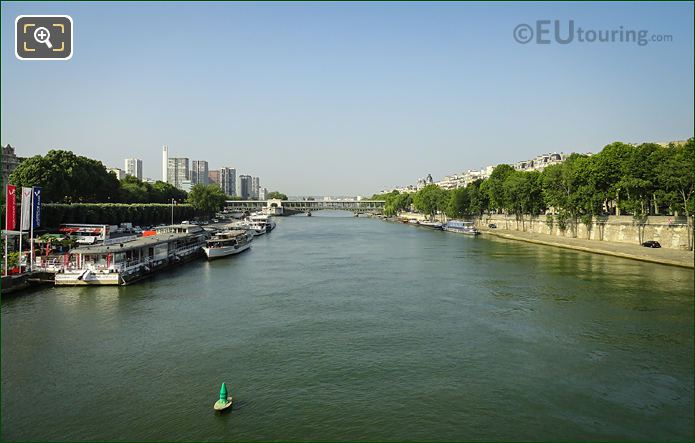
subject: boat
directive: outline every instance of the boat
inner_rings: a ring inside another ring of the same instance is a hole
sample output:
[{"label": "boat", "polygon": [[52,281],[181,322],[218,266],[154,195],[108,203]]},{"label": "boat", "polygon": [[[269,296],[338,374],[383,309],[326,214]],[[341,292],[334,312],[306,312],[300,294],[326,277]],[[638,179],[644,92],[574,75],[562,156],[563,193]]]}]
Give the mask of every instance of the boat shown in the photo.
[{"label": "boat", "polygon": [[228,396],[225,383],[222,383],[219,399],[216,401],[213,407],[215,411],[223,411],[231,407],[233,401],[232,396]]},{"label": "boat", "polygon": [[434,221],[421,221],[420,220],[419,225],[439,230],[443,227],[442,223]]},{"label": "boat", "polygon": [[473,236],[481,234],[476,228],[473,222],[469,222],[457,220],[451,220],[441,227],[446,231],[460,233],[467,235],[471,235]]},{"label": "boat", "polygon": [[418,220],[414,219],[411,219],[407,221],[409,222],[407,223],[412,224],[419,224]]},{"label": "boat", "polygon": [[64,263],[55,276],[55,285],[126,285],[152,274],[161,269],[188,261],[200,255],[209,234],[199,226],[182,224],[158,227],[150,234],[143,236],[111,243],[112,242],[73,248],[64,257]]},{"label": "boat", "polygon": [[229,230],[217,233],[210,239],[206,243],[203,250],[208,259],[212,259],[237,254],[250,248],[254,235],[251,231],[245,230]]},{"label": "boat", "polygon": [[253,230],[256,231],[256,235],[260,235],[271,232],[276,226],[275,222],[271,216],[261,213],[253,213],[248,218],[249,222]]}]

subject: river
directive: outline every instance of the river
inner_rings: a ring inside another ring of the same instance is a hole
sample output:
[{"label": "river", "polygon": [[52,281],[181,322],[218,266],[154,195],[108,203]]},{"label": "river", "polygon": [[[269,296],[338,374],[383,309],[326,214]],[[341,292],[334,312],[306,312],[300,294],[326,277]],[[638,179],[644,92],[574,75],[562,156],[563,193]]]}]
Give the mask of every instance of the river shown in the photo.
[{"label": "river", "polygon": [[[371,219],[315,213],[313,217],[280,217],[275,232],[255,239],[251,251],[209,263],[201,259],[128,287],[45,287],[2,300],[2,440],[9,440],[439,440],[557,440],[561,439],[686,440],[693,439],[693,274],[690,270],[486,237],[475,238]],[[224,380],[237,402],[231,413],[217,414],[211,409]]]}]

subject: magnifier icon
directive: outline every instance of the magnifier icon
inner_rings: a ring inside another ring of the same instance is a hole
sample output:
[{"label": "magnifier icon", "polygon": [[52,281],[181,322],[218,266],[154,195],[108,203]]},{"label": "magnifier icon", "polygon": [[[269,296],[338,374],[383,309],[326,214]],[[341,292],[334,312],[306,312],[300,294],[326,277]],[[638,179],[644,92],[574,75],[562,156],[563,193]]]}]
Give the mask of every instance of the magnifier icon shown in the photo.
[{"label": "magnifier icon", "polygon": [[46,44],[48,48],[52,48],[52,45],[49,39],[50,39],[50,32],[44,27],[38,27],[34,32],[34,37],[37,42]]}]

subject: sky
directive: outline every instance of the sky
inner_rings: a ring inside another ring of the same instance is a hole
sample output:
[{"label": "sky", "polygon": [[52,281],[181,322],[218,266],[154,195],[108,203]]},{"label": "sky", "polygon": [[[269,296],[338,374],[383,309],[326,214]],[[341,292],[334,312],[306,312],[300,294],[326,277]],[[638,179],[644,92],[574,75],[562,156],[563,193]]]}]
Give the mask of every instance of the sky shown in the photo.
[{"label": "sky", "polygon": [[[693,3],[526,3],[283,3],[123,3],[1,2],[1,107],[0,143],[15,146],[20,157],[46,153],[50,149],[67,149],[102,161],[108,167],[123,167],[125,157],[142,158],[145,176],[161,180],[161,149],[168,144],[170,156],[209,161],[210,170],[229,165],[239,173],[260,176],[261,186],[291,195],[369,195],[386,188],[410,184],[430,173],[435,178],[493,164],[515,162],[548,152],[599,152],[607,143],[680,140],[694,136]],[[14,57],[14,21],[19,14],[68,14],[74,22],[74,56],[68,61],[20,61]],[[514,37],[517,26],[547,19],[589,30],[645,30],[651,35],[671,35],[671,41],[639,45],[633,42],[578,42],[578,38],[567,44],[518,43]]]}]

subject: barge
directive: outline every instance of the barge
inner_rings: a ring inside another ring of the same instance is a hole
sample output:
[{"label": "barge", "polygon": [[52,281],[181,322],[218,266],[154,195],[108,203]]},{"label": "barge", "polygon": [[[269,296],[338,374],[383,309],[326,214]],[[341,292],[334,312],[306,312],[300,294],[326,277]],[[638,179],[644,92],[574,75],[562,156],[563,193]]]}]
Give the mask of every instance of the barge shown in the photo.
[{"label": "barge", "polygon": [[210,235],[198,225],[183,225],[158,226],[154,234],[121,241],[106,242],[102,244],[73,248],[66,256],[64,266],[55,276],[55,285],[127,285],[150,275],[161,269],[177,264],[183,263],[201,255],[203,246]]}]

